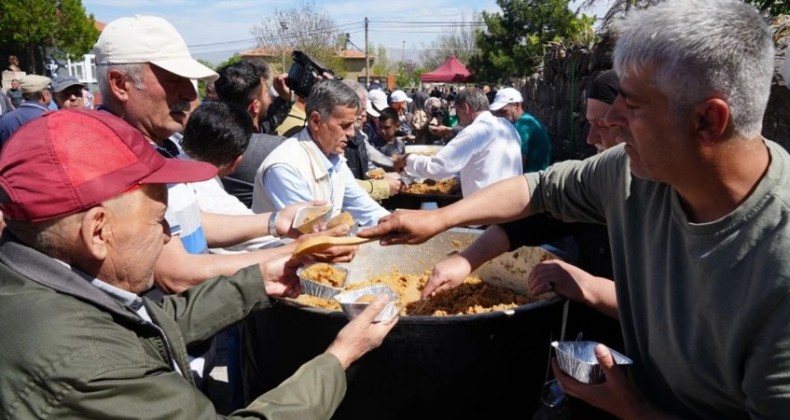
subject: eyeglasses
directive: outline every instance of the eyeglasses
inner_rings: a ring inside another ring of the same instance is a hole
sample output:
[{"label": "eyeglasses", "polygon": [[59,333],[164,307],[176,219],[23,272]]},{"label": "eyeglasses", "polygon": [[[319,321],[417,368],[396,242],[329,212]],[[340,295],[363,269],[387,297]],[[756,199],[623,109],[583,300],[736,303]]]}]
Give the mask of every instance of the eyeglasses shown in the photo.
[{"label": "eyeglasses", "polygon": [[66,89],[57,94],[61,96],[67,100],[73,96],[79,98],[83,96],[83,88],[80,86],[74,86]]}]

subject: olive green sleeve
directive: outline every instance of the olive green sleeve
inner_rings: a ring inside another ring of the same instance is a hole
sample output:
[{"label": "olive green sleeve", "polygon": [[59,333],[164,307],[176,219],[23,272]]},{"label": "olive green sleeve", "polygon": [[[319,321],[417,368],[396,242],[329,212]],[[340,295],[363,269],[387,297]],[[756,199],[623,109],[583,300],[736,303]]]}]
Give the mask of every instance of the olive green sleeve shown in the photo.
[{"label": "olive green sleeve", "polygon": [[380,200],[384,199],[389,198],[390,192],[389,183],[385,180],[357,180],[357,182],[363,190],[367,192],[374,200]]}]

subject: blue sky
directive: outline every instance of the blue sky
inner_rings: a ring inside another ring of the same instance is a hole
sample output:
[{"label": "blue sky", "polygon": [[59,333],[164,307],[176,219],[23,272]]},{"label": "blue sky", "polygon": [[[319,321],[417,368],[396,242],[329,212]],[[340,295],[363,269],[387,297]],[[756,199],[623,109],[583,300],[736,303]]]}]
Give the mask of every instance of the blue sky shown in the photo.
[{"label": "blue sky", "polygon": [[[171,22],[182,35],[196,58],[204,58],[216,64],[238,51],[256,47],[250,29],[277,10],[289,9],[299,2],[256,0],[83,0],[84,8],[98,20],[107,23],[119,17],[143,14],[160,16]],[[392,1],[332,0],[321,2],[314,2],[333,18],[336,24],[350,33],[351,41],[364,49],[364,36],[363,21],[366,16],[371,22],[369,29],[369,40],[373,46],[383,45],[388,48],[388,55],[404,54],[406,59],[416,58],[416,50],[427,47],[443,30],[429,25],[412,25],[376,24],[377,21],[418,22],[459,22],[464,18],[468,23],[473,12],[488,11],[501,11],[494,0],[398,0]]]}]

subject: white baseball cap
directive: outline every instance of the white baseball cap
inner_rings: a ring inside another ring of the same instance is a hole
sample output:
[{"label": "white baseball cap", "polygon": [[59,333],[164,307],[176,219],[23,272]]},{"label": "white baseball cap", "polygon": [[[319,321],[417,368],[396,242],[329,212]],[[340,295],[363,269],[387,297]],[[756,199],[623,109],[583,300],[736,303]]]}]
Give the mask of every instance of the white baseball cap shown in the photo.
[{"label": "white baseball cap", "polygon": [[373,89],[375,90],[370,90],[368,94],[368,98],[372,105],[374,109],[380,112],[388,107],[387,99],[386,95],[383,91],[378,89]]},{"label": "white baseball cap", "polygon": [[505,106],[512,103],[523,103],[523,98],[520,92],[513,88],[505,88],[498,91],[493,102],[490,106],[490,111],[497,111],[501,109]]},{"label": "white baseball cap", "polygon": [[135,16],[119,18],[106,25],[93,49],[97,65],[108,64],[127,64],[150,63],[179,76],[191,79],[214,81],[220,77],[217,73],[192,58],[184,40],[172,25],[161,17],[136,15]]},{"label": "white baseball cap", "polygon": [[405,102],[412,103],[412,99],[408,97],[404,91],[400,90],[395,90],[390,96],[391,101],[394,102],[402,102],[407,101]]},{"label": "white baseball cap", "polygon": [[371,102],[370,99],[366,99],[366,112],[372,116],[372,117],[376,118],[380,116],[380,113],[374,108],[373,107]]}]

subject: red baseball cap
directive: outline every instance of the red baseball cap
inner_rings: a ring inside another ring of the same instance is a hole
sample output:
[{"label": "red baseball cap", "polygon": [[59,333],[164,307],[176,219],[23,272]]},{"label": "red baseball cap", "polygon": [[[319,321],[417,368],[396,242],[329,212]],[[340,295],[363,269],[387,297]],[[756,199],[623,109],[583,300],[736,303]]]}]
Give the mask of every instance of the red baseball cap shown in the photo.
[{"label": "red baseball cap", "polygon": [[206,180],[216,175],[218,169],[209,163],[163,158],[138,130],[109,112],[85,110],[61,110],[48,113],[23,125],[4,145],[0,154],[0,189],[0,208],[5,216],[11,219],[38,222],[84,211],[134,188],[141,184],[181,183]]}]

